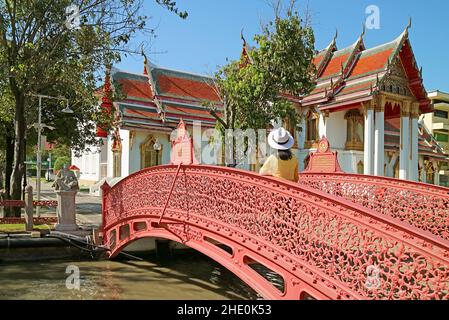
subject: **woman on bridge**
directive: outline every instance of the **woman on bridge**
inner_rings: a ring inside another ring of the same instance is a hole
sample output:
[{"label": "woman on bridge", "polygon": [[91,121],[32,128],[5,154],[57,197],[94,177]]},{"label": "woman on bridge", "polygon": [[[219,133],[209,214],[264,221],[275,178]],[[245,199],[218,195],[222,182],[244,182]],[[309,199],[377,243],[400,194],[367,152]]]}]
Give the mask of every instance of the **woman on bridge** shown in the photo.
[{"label": "woman on bridge", "polygon": [[260,170],[260,174],[264,176],[271,176],[295,182],[298,182],[298,160],[292,153],[290,150],[294,143],[294,139],[288,131],[281,127],[281,128],[272,131],[268,137],[268,143],[272,148],[276,150],[276,153],[267,158],[264,164]]}]

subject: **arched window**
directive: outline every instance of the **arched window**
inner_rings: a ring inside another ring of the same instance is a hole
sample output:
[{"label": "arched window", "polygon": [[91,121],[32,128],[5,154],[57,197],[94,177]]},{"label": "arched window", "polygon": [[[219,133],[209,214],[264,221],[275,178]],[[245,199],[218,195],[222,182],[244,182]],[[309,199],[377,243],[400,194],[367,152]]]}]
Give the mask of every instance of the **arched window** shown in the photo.
[{"label": "arched window", "polygon": [[363,161],[360,160],[357,165],[357,173],[360,174],[364,174],[364,166]]},{"label": "arched window", "polygon": [[393,168],[394,174],[394,178],[398,179],[399,177],[399,173],[400,163],[399,159],[398,159],[395,164]]},{"label": "arched window", "polygon": [[434,167],[432,162],[431,161],[427,161],[426,168],[426,182],[430,184],[433,184],[435,180],[435,171],[436,171]]},{"label": "arched window", "polygon": [[317,144],[319,140],[319,128],[318,130],[319,122],[319,117],[318,113],[310,111],[309,111],[306,116],[306,135],[305,148],[310,148],[317,147]]},{"label": "arched window", "polygon": [[116,129],[113,134],[112,139],[112,144],[113,162],[113,176],[114,178],[119,177],[121,177],[121,166],[122,146],[122,142],[121,144],[122,139],[120,138],[120,134],[118,129]]},{"label": "arched window", "polygon": [[154,166],[160,165],[162,162],[162,145],[151,135],[140,145],[141,161],[141,169],[148,168]]},{"label": "arched window", "polygon": [[364,120],[362,115],[359,110],[355,109],[347,112],[345,118],[347,121],[347,135],[345,148],[348,150],[356,150],[363,151],[364,147],[363,143],[364,133]]}]

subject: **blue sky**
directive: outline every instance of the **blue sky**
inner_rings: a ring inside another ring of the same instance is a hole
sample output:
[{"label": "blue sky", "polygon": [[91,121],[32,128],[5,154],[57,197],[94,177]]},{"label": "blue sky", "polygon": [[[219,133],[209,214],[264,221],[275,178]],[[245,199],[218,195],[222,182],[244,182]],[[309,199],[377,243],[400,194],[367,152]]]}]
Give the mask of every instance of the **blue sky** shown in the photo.
[{"label": "blue sky", "polygon": [[[148,25],[156,27],[157,38],[153,40],[140,36],[135,37],[134,43],[149,42],[149,58],[154,63],[161,66],[203,74],[211,74],[221,65],[225,64],[227,59],[238,59],[241,49],[240,32],[242,28],[247,39],[251,44],[253,35],[260,32],[260,22],[273,19],[273,11],[266,0],[177,0],[179,8],[188,11],[189,17],[183,20],[155,4],[153,0],[145,0],[145,14],[152,17]],[[410,37],[418,65],[423,67],[423,75],[427,91],[438,89],[449,93],[449,26],[448,21],[449,1],[445,0],[366,0],[341,0],[337,1],[327,0],[300,0],[299,5],[300,12],[308,4],[316,39],[316,48],[321,49],[329,43],[337,28],[339,33],[337,44],[339,48],[352,44],[361,33],[362,25],[368,15],[364,12],[369,5],[377,5],[380,10],[380,29],[367,30],[364,40],[368,48],[393,40],[404,30],[411,15],[413,22]],[[133,72],[142,72],[142,58],[137,55],[124,58],[117,68]]]}]

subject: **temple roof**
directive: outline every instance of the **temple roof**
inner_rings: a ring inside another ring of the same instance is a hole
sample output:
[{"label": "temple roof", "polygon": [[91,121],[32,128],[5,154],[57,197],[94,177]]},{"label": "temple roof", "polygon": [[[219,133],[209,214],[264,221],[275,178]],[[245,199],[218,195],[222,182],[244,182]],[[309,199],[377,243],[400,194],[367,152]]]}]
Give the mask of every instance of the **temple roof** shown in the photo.
[{"label": "temple roof", "polygon": [[317,69],[316,88],[308,95],[301,98],[302,105],[315,105],[324,110],[336,110],[365,101],[371,100],[375,93],[384,90],[385,83],[396,65],[404,71],[404,77],[407,81],[407,91],[420,102],[420,108],[423,113],[431,112],[431,106],[423,84],[421,72],[417,66],[408,36],[408,31],[412,24],[409,24],[403,33],[392,41],[366,50],[363,40],[364,30],[354,44],[337,51],[336,36],[326,48],[318,52],[313,61]]},{"label": "temple roof", "polygon": [[119,86],[115,88],[123,98],[119,101],[115,101],[120,112],[122,127],[126,127],[146,129],[169,130],[176,127],[181,119],[190,124],[197,119],[205,126],[215,126],[215,118],[211,116],[205,104],[214,104],[219,106],[220,102],[210,77],[158,67],[150,63],[145,59],[144,73],[140,74],[118,71],[112,74],[113,81]]}]

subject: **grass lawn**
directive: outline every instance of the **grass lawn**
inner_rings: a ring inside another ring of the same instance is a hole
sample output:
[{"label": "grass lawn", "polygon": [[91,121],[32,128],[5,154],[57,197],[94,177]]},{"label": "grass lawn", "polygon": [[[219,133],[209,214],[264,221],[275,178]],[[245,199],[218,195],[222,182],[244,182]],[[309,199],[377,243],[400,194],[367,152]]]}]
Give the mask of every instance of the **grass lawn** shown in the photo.
[{"label": "grass lawn", "polygon": [[[25,224],[0,224],[0,232],[6,233],[25,232]],[[46,230],[50,229],[53,230],[55,226],[51,225],[34,225],[34,230]]]}]

